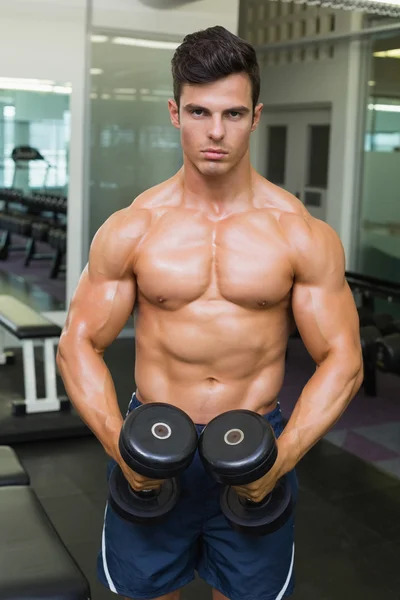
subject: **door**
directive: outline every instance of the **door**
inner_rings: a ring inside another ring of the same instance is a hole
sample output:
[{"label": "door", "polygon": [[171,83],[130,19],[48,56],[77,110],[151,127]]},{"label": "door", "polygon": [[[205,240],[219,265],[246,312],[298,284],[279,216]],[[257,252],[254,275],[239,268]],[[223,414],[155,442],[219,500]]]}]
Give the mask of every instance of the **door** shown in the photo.
[{"label": "door", "polygon": [[294,110],[266,111],[264,118],[267,130],[265,172],[266,178],[295,195],[303,202],[311,214],[320,220],[326,220],[329,164],[330,123],[331,117],[329,109]]}]

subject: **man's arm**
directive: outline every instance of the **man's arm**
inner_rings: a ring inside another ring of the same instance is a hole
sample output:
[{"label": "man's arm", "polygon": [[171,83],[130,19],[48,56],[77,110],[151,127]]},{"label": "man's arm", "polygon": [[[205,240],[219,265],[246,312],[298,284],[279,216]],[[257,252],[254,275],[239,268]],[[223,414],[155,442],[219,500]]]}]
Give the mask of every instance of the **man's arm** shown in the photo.
[{"label": "man's arm", "polygon": [[114,384],[110,373],[103,359],[104,351],[120,333],[133,310],[136,293],[136,283],[133,270],[135,250],[148,225],[148,212],[143,210],[135,210],[131,207],[113,214],[98,231],[92,242],[88,264],[83,272],[70,306],[66,323],[58,346],[57,363],[69,397],[77,411],[102,444],[108,454],[119,461],[118,441],[123,420],[118,404]]},{"label": "man's arm", "polygon": [[342,245],[336,233],[325,223],[310,217],[287,215],[281,222],[293,250],[294,280],[292,299],[293,315],[304,344],[317,365],[317,369],[304,388],[282,435],[277,442],[284,473],[293,468],[314,444],[323,437],[340,417],[360,387],[363,379],[363,368],[358,315],[353,297],[345,278],[345,260]]}]

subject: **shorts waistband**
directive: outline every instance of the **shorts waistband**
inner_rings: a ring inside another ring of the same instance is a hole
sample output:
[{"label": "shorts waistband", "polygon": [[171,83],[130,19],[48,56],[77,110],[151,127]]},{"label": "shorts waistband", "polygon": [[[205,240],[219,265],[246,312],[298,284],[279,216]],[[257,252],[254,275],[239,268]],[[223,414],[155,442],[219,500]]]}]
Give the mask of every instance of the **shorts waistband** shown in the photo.
[{"label": "shorts waistband", "polygon": [[[262,416],[268,421],[274,430],[276,437],[280,436],[283,430],[284,426],[279,400],[276,408],[270,412]],[[137,397],[135,392],[133,393],[127,411],[127,415],[133,410],[138,407],[142,404]],[[198,431],[201,431],[206,426],[203,424],[195,424]]]}]

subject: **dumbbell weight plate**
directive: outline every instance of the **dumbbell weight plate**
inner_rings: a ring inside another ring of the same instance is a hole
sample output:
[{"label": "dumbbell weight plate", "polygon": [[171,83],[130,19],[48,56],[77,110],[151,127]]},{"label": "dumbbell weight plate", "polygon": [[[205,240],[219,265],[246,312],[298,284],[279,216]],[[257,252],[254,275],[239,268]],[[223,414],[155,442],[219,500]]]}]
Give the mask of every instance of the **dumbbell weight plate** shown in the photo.
[{"label": "dumbbell weight plate", "polygon": [[178,500],[180,492],[180,487],[177,478],[167,479],[156,494],[149,495],[137,493],[131,488],[123,474],[121,469],[117,464],[111,473],[109,483],[109,497],[110,505],[114,512],[123,519],[130,522],[138,524],[154,524],[162,521],[165,517],[174,507]]},{"label": "dumbbell weight plate", "polygon": [[293,510],[291,489],[286,478],[278,482],[276,488],[260,503],[255,503],[241,499],[236,493],[232,486],[249,484],[263,477],[273,466],[277,457],[277,448],[274,431],[266,419],[253,411],[243,410],[232,410],[215,417],[204,429],[199,440],[199,453],[205,468],[217,482],[227,485],[222,491],[220,499],[221,510],[233,528],[243,532],[258,535],[264,535],[278,529],[287,521]]},{"label": "dumbbell weight plate", "polygon": [[240,409],[226,412],[219,415],[210,421],[201,434],[199,441],[199,452],[205,468],[219,483],[230,485],[244,485],[257,480],[270,470],[277,457],[277,449],[273,429],[265,418],[252,411]]},{"label": "dumbbell weight plate", "polygon": [[179,498],[179,485],[176,477],[191,464],[196,451],[198,438],[195,425],[185,412],[171,405],[163,403],[151,403],[142,405],[130,412],[124,422],[119,439],[119,447],[122,458],[133,471],[146,477],[165,480],[158,493],[150,493],[136,492],[130,487],[119,466],[115,467],[110,477],[109,488],[110,503],[116,513],[125,519],[135,523],[152,523],[160,521],[172,510]]},{"label": "dumbbell weight plate", "polygon": [[258,503],[248,501],[238,496],[231,486],[226,486],[223,490],[220,501],[222,511],[230,524],[232,528],[243,533],[257,536],[269,534],[277,530],[285,524],[290,517],[293,511],[293,506],[291,488],[287,477],[283,477],[277,484],[271,493],[262,501]]},{"label": "dumbbell weight plate", "polygon": [[381,338],[380,338],[377,344],[376,359],[376,363],[379,369],[385,372],[397,374],[400,374],[400,334],[394,333]]},{"label": "dumbbell weight plate", "polygon": [[188,467],[192,461],[197,448],[197,432],[194,424],[185,412],[174,406],[163,403],[149,403],[140,406],[132,411],[127,417],[124,422],[119,440],[119,447],[122,458],[132,470],[146,477],[157,479],[162,479],[174,477]]},{"label": "dumbbell weight plate", "polygon": [[381,336],[381,332],[373,325],[368,325],[360,328],[360,338],[363,356],[364,361],[375,362],[376,356],[376,345]]}]

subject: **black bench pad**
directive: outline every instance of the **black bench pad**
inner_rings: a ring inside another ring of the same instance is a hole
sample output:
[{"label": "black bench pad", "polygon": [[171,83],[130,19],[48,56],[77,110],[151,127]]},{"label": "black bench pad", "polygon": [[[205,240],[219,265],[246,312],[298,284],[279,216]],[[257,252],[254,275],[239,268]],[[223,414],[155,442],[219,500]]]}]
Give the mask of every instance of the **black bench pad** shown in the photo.
[{"label": "black bench pad", "polygon": [[8,446],[0,446],[0,487],[4,486],[25,485],[29,485],[30,481],[29,477],[19,460],[16,454],[12,448]]},{"label": "black bench pad", "polygon": [[19,339],[41,339],[60,336],[62,331],[60,327],[47,319],[33,309],[17,299],[11,296],[5,295],[0,295],[0,325]]},{"label": "black bench pad", "polygon": [[29,486],[0,487],[0,530],[1,534],[0,547],[0,600],[90,600],[90,591],[89,584],[57,534],[35,494]]}]

